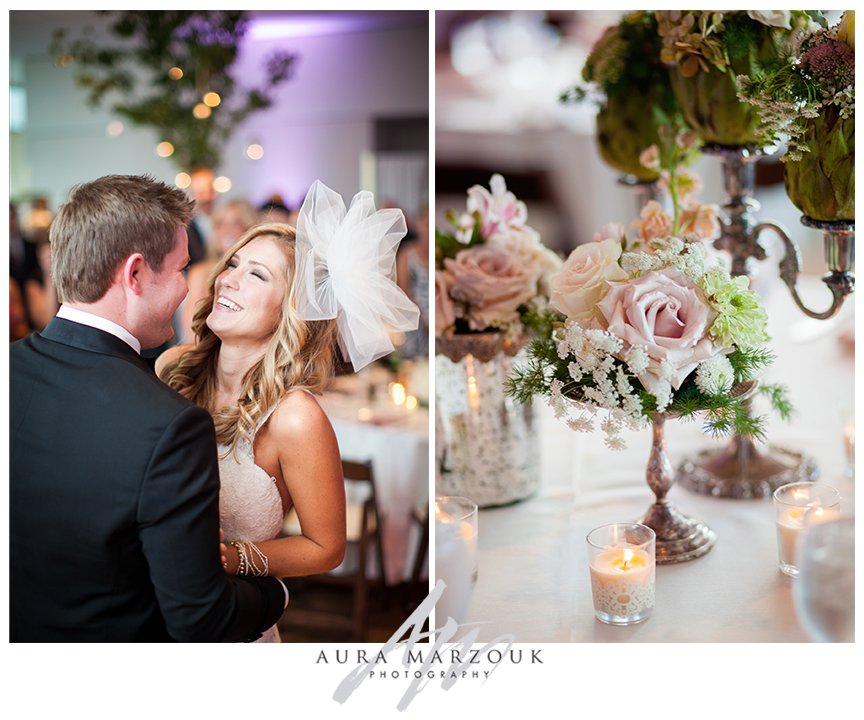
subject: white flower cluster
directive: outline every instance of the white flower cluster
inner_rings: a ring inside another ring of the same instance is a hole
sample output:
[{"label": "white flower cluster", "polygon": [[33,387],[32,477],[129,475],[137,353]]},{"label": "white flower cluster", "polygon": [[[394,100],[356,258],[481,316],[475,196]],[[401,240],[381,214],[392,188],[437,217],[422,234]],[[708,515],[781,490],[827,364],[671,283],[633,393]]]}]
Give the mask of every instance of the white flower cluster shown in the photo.
[{"label": "white flower cluster", "polygon": [[718,395],[726,393],[732,388],[734,381],[734,370],[732,364],[725,355],[717,355],[701,363],[697,368],[695,382],[699,390],[707,395]]},{"label": "white flower cluster", "polygon": [[672,268],[679,272],[695,283],[705,274],[705,249],[697,237],[693,239],[670,236],[652,240],[650,244],[651,252],[638,251],[634,252],[625,252],[621,258],[621,267],[625,272],[634,277],[640,276],[649,272]]},{"label": "white flower cluster", "polygon": [[[585,402],[579,402],[565,397],[568,384],[556,378],[550,384],[549,405],[553,408],[556,418],[567,418],[567,424],[572,430],[589,432],[594,429],[594,416],[601,411],[607,411],[599,427],[605,432],[605,444],[612,449],[623,449],[625,444],[619,433],[625,428],[638,429],[647,426],[648,418],[643,415],[640,396],[632,389],[630,380],[638,369],[648,367],[648,357],[644,347],[635,345],[629,350],[623,362],[616,357],[622,350],[624,343],[620,337],[600,329],[584,329],[577,322],[570,320],[565,327],[556,330],[555,338],[558,342],[558,355],[563,360],[574,358],[567,365],[572,384],[588,381],[594,384],[582,385],[581,392]],[[671,385],[669,385],[668,402],[671,402]],[[570,413],[576,411],[576,417],[570,417]]]}]

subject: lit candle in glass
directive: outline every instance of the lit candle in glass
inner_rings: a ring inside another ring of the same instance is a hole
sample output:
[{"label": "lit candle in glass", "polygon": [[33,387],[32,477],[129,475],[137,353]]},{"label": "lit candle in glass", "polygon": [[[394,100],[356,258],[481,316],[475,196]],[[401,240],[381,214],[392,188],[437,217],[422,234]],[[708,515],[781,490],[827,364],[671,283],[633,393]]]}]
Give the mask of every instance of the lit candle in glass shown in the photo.
[{"label": "lit candle in glass", "polygon": [[596,528],[587,536],[592,593],[596,618],[605,623],[616,625],[629,625],[648,619],[654,607],[655,569],[655,532],[646,526],[635,523],[617,523]]},{"label": "lit candle in glass", "polygon": [[478,513],[477,504],[466,498],[455,496],[437,496],[435,506],[436,577],[445,581],[447,587],[436,605],[436,622],[440,628],[449,616],[459,622],[463,620],[467,612],[473,585],[477,578],[478,556],[477,549]]},{"label": "lit candle in glass", "polygon": [[469,409],[473,411],[477,410],[479,406],[480,400],[478,384],[474,368],[474,357],[469,353],[465,358],[466,370],[467,376],[466,380],[467,384],[467,397]]},{"label": "lit candle in glass", "polygon": [[796,562],[796,547],[799,537],[807,526],[835,519],[838,513],[837,507],[840,501],[840,494],[835,488],[821,483],[801,482],[783,485],[774,492],[774,501],[778,539],[779,559],[779,570],[791,576],[797,576],[799,572]]}]

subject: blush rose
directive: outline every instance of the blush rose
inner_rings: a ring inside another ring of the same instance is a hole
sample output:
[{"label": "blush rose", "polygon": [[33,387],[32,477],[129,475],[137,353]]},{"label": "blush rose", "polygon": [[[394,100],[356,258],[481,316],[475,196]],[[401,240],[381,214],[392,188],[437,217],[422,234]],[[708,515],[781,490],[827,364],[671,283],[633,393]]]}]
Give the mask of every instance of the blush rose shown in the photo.
[{"label": "blush rose", "polygon": [[551,281],[550,306],[568,317],[576,320],[582,325],[591,326],[595,308],[607,293],[610,282],[626,280],[628,276],[618,263],[622,253],[621,242],[618,238],[607,238],[596,242],[588,243],[578,246],[565,261],[560,271]]},{"label": "blush rose", "polygon": [[625,350],[634,345],[644,346],[649,360],[647,369],[637,377],[649,392],[655,392],[662,380],[667,380],[676,391],[701,362],[722,352],[706,335],[716,314],[694,286],[677,271],[668,270],[653,272],[625,283],[614,283],[599,305],[599,310],[607,322],[609,331],[625,341]]},{"label": "blush rose", "polygon": [[504,250],[487,246],[475,246],[459,252],[454,259],[445,259],[445,266],[452,279],[450,295],[453,299],[464,304],[461,315],[466,318],[471,329],[480,330],[507,324],[518,320],[518,307],[536,295],[539,272],[536,266],[527,265]]}]

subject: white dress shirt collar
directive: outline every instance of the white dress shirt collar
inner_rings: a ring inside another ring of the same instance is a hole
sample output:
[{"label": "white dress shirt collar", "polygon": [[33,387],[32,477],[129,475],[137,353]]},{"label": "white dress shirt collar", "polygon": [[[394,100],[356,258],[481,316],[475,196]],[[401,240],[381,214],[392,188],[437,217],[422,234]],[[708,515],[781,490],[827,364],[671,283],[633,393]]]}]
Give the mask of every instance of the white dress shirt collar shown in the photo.
[{"label": "white dress shirt collar", "polygon": [[141,343],[130,332],[121,326],[107,319],[85,311],[65,305],[61,305],[56,315],[57,317],[104,331],[121,339],[131,347],[140,355],[141,349]]}]

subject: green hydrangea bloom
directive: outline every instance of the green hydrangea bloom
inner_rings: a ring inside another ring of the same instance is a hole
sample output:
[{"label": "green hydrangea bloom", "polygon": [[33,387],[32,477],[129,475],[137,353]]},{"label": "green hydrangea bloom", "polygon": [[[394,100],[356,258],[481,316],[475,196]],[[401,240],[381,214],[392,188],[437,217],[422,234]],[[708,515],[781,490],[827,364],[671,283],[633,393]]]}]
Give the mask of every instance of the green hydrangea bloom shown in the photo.
[{"label": "green hydrangea bloom", "polygon": [[700,280],[699,285],[711,306],[717,314],[708,334],[714,343],[722,347],[735,346],[739,348],[749,348],[758,346],[770,340],[766,330],[768,317],[765,309],[758,295],[748,288],[749,281],[747,277],[731,277],[724,269],[717,267],[707,271]]}]

